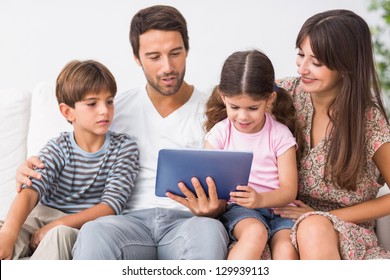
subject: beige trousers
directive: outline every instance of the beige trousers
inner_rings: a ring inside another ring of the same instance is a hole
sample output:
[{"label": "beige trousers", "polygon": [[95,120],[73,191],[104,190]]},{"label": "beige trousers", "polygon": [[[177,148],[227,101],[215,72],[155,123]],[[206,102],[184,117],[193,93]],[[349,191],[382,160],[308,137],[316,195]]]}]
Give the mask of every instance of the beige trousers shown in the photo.
[{"label": "beige trousers", "polygon": [[[66,226],[57,226],[50,230],[41,241],[34,253],[30,248],[30,240],[33,233],[47,224],[62,217],[67,215],[67,214],[58,210],[38,204],[29,215],[19,233],[19,236],[15,244],[13,255],[13,259],[28,258],[38,260],[59,260],[57,259],[65,260],[73,258],[71,252],[79,230],[77,229]],[[0,221],[0,229],[2,226],[4,221]]]}]

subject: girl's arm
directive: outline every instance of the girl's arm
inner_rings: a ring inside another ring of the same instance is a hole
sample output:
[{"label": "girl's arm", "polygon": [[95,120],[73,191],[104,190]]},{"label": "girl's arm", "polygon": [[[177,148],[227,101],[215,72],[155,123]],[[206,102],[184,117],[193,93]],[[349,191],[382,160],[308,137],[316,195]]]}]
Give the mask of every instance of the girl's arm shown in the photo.
[{"label": "girl's arm", "polygon": [[240,192],[231,192],[232,200],[245,207],[252,208],[270,208],[286,206],[288,204],[296,200],[298,180],[295,146],[290,148],[284,153],[278,157],[277,162],[278,162],[279,188],[269,192],[258,193],[252,188],[248,186],[238,186],[237,189]]},{"label": "girl's arm", "polygon": [[[330,212],[343,220],[348,221],[354,223],[360,223],[374,220],[376,219],[390,214],[390,194],[388,194],[353,206],[339,209]],[[385,143],[374,153],[373,159],[377,167],[385,180],[387,186],[390,186],[390,143]]]},{"label": "girl's arm", "polygon": [[32,189],[26,188],[19,193],[14,200],[10,208],[5,221],[0,231],[0,259],[12,258],[12,256],[14,245],[18,237],[21,228],[27,218],[29,214],[34,208],[38,201],[38,192]]}]

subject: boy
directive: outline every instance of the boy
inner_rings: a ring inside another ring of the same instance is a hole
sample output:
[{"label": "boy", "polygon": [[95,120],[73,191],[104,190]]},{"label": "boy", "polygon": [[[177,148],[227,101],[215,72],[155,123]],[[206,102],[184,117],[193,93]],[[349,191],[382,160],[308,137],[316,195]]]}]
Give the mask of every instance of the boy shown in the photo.
[{"label": "boy", "polygon": [[[95,61],[72,61],[65,66],[57,79],[56,94],[60,111],[67,121],[73,125],[74,133],[62,132],[60,136],[49,141],[39,154],[39,158],[45,163],[45,168],[39,170],[42,180],[32,180],[32,186],[23,185],[23,189],[16,197],[0,230],[0,259],[16,259],[31,255],[31,250],[35,250],[30,259],[70,259],[72,249],[79,228],[85,223],[101,216],[120,214],[124,208],[134,186],[135,178],[139,171],[139,162],[138,149],[135,141],[126,134],[117,134],[108,130],[114,114],[114,99],[117,89],[114,77],[105,66]],[[51,240],[47,244],[44,240]]]}]

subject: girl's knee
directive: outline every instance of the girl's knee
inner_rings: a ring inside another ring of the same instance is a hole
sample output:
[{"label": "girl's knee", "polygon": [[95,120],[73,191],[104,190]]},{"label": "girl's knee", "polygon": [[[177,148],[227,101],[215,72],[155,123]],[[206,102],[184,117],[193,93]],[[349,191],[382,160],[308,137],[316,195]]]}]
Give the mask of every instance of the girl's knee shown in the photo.
[{"label": "girl's knee", "polygon": [[261,239],[267,240],[268,238],[268,231],[264,224],[260,221],[256,219],[252,218],[248,218],[248,219],[241,220],[235,227],[233,231],[234,234],[237,239],[243,238],[256,240]]}]

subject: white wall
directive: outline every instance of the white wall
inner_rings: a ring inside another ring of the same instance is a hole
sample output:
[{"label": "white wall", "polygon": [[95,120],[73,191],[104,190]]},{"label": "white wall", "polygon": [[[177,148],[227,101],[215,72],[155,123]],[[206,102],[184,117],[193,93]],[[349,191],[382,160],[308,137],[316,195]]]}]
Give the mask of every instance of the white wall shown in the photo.
[{"label": "white wall", "polygon": [[370,0],[328,0],[324,1],[306,0],[169,0],[164,1],[134,0],[0,0],[0,88],[14,88],[32,90],[39,82],[49,82],[54,84],[56,77],[63,66],[71,59],[96,59],[107,65],[116,77],[119,92],[145,83],[142,71],[134,62],[128,38],[129,24],[132,17],[140,8],[155,4],[166,4],[174,6],[180,10],[187,19],[190,39],[190,51],[188,59],[186,80],[202,90],[210,90],[218,81],[220,68],[225,58],[234,51],[253,48],[260,48],[270,57],[274,64],[277,77],[295,75],[295,38],[301,25],[309,16],[321,11],[337,8],[344,8],[352,10],[359,14],[371,25],[378,17],[366,11]]}]

